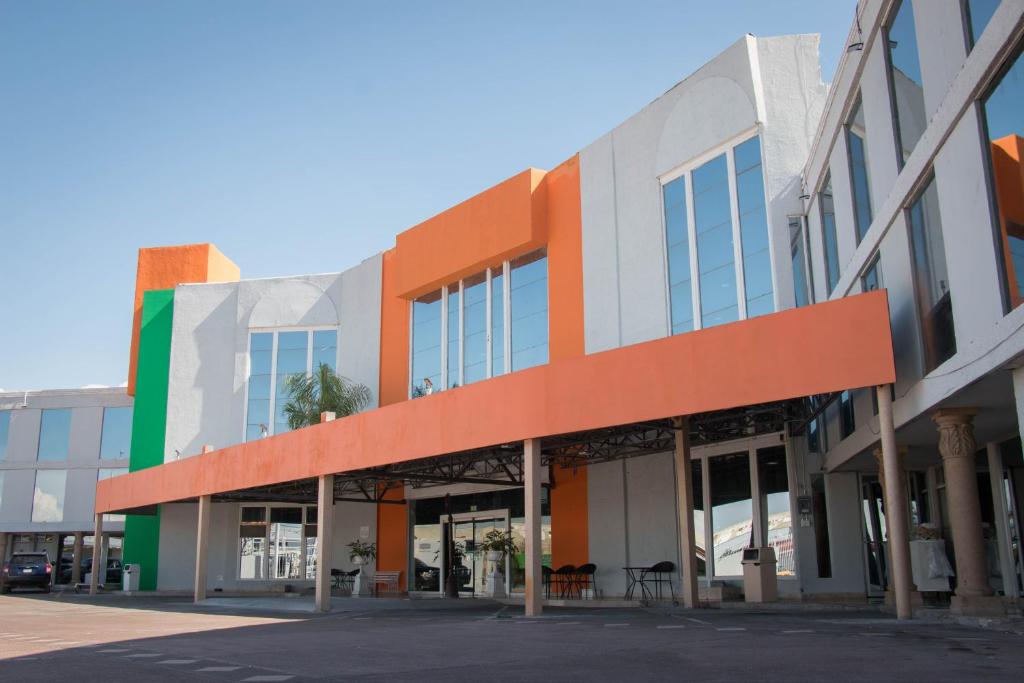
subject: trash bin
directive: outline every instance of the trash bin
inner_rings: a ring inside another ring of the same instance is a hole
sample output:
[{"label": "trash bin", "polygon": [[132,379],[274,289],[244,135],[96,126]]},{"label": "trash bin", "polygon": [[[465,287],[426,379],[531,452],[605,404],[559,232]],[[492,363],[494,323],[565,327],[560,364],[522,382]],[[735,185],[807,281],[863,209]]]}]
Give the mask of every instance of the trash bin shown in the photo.
[{"label": "trash bin", "polygon": [[776,570],[776,560],[773,547],[750,547],[744,549],[742,561],[745,601],[754,603],[773,602],[777,600],[778,596]]},{"label": "trash bin", "polygon": [[140,566],[137,564],[124,564],[122,571],[122,588],[123,592],[130,592],[138,590],[140,574]]}]

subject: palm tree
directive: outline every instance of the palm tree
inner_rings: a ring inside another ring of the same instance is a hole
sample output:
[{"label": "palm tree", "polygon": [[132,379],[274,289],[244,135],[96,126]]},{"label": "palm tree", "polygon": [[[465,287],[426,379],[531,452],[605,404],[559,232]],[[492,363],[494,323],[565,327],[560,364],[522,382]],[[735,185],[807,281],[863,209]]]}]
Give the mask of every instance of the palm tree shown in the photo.
[{"label": "palm tree", "polygon": [[347,379],[335,373],[329,365],[322,363],[309,377],[304,374],[296,374],[287,378],[286,383],[289,399],[283,408],[289,427],[293,430],[319,423],[321,412],[334,412],[338,418],[351,415],[370,405],[372,398],[372,391],[366,386]]}]

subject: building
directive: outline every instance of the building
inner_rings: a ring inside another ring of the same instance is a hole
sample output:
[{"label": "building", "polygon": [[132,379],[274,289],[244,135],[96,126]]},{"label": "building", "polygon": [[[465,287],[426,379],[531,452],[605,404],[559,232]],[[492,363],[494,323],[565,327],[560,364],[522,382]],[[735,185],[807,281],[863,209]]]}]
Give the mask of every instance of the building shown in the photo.
[{"label": "building", "polygon": [[[97,481],[128,472],[132,422],[132,399],[123,388],[85,388],[81,389],[0,393],[0,563],[16,552],[45,551],[56,565],[61,557],[67,561],[53,574],[56,583],[81,579],[82,562],[93,555],[94,504]],[[103,554],[112,559],[119,558],[124,525],[124,515],[106,515],[102,542]]]},{"label": "building", "polygon": [[[868,0],[860,3],[832,86],[821,83],[815,36],[744,37],[628,120],[551,171],[529,169],[398,235],[394,248],[340,274],[239,281],[239,269],[209,244],[140,251],[130,386],[137,402],[130,475],[98,484],[98,512],[127,513],[125,557],[142,565],[142,588],[174,590],[265,590],[275,585],[316,586],[319,605],[329,600],[324,567],[352,570],[344,544],[361,539],[378,545],[374,572],[398,571],[401,589],[430,595],[452,574],[464,592],[484,591],[486,564],[477,546],[492,528],[509,530],[521,549],[504,560],[507,590],[524,594],[530,613],[539,611],[543,566],[595,564],[595,593],[610,598],[628,593],[624,569],[668,561],[685,604],[726,599],[740,584],[743,548],[774,547],[782,597],[807,600],[891,599],[902,618],[924,597],[964,614],[1003,613],[1017,603],[1022,562],[1016,511],[1024,501],[1019,418],[1024,346],[1016,271],[1021,252],[1020,79],[1016,65],[1024,32],[1024,1]],[[323,362],[375,391],[372,410],[291,433],[282,414],[288,376],[310,372]],[[947,557],[955,572],[929,571]]]}]

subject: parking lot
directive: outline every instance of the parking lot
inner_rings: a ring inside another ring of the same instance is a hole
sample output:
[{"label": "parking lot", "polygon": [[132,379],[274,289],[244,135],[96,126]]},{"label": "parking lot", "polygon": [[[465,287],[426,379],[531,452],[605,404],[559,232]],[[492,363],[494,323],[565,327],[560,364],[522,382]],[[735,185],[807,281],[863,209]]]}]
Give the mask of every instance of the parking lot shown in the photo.
[{"label": "parking lot", "polygon": [[809,680],[1017,680],[1024,665],[1024,638],[1019,634],[930,622],[901,623],[875,612],[748,612],[740,610],[548,609],[544,618],[524,619],[521,609],[483,601],[346,601],[333,613],[321,616],[306,612],[300,603],[286,599],[255,601],[221,599],[197,608],[183,598],[86,597],[61,592],[53,595],[16,594],[0,598],[0,680],[25,681],[68,679],[126,680],[295,681],[318,679],[452,680],[474,678],[490,680],[669,680],[733,681],[743,679],[778,681]]}]

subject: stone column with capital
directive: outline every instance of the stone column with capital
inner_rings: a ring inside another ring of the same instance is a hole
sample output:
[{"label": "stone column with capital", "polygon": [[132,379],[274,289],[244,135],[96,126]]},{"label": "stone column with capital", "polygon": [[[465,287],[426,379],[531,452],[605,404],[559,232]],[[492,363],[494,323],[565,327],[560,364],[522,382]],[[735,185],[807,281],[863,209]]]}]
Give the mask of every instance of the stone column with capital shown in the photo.
[{"label": "stone column with capital", "polygon": [[942,458],[946,487],[947,504],[953,539],[957,580],[956,593],[951,600],[951,609],[956,613],[968,615],[988,615],[1005,613],[1001,600],[994,596],[989,584],[979,499],[975,457],[977,451],[973,425],[976,409],[941,409],[932,415],[939,431],[939,450]]}]

